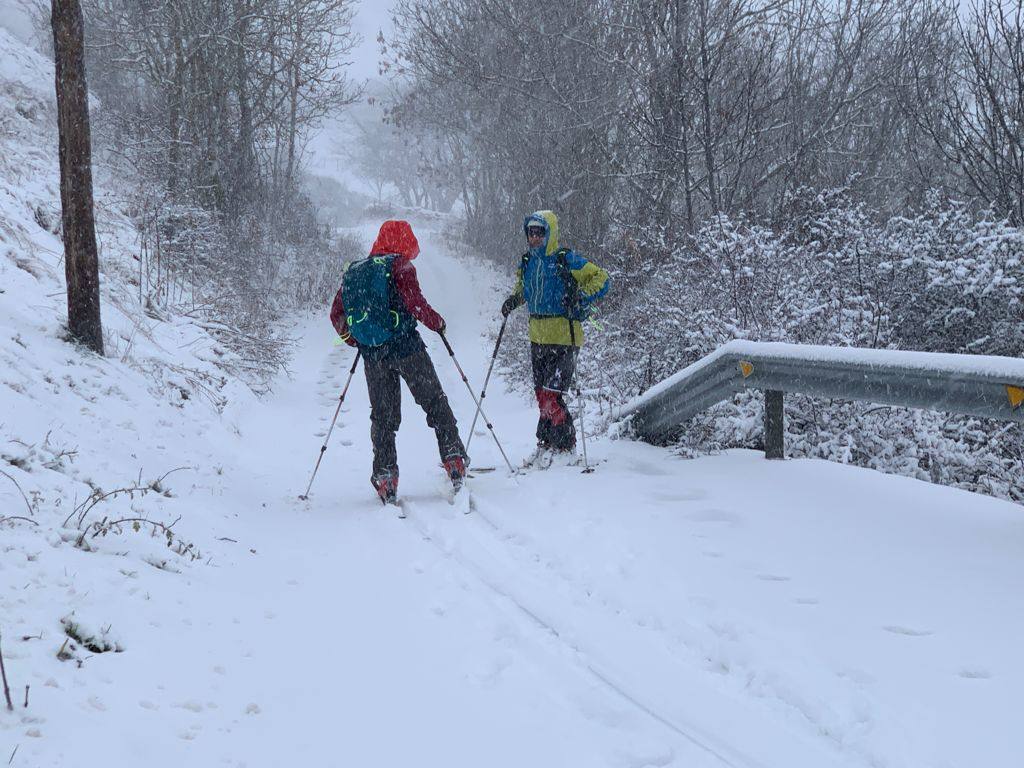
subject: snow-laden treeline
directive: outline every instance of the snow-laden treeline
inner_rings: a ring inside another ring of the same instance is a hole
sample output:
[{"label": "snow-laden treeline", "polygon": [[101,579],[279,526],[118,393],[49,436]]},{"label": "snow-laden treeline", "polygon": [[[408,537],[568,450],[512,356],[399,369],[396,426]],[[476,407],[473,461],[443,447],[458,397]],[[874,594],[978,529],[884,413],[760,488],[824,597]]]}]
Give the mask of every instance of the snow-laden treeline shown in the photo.
[{"label": "snow-laden treeline", "polygon": [[[734,338],[1019,357],[1024,351],[1021,317],[1024,239],[1020,230],[988,214],[972,214],[962,205],[934,200],[916,215],[881,220],[843,194],[794,198],[787,226],[776,229],[722,216],[702,227],[690,246],[676,248],[648,267],[644,279],[624,284],[589,366],[592,380],[616,400],[641,390]],[[1020,425],[937,413],[792,397],[787,399],[787,442],[792,455],[822,457],[936,481],[1019,500],[1024,494],[1018,471],[1022,433]],[[759,446],[763,440],[760,398],[746,395],[695,420],[683,441],[684,449],[693,452],[730,446]]]}]

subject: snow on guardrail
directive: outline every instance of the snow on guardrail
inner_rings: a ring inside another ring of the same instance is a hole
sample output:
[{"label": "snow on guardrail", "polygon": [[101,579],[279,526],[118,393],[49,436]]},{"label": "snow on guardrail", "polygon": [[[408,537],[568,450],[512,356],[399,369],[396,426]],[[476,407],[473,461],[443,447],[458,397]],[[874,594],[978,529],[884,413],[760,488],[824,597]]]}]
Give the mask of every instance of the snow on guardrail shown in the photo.
[{"label": "snow on guardrail", "polygon": [[631,417],[635,432],[645,439],[660,439],[691,417],[745,389],[795,393],[952,412],[992,418],[1024,421],[1024,360],[1006,357],[756,342],[736,340],[660,382],[629,403],[620,412],[621,417]]}]

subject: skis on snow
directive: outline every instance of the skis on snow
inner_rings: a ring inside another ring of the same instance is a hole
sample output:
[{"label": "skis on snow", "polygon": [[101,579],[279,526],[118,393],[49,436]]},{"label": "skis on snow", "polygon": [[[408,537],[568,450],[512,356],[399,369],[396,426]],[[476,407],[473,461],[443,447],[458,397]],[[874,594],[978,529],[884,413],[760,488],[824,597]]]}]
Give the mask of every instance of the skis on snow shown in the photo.
[{"label": "skis on snow", "polygon": [[533,470],[547,470],[552,467],[577,468],[583,466],[582,473],[587,474],[594,472],[596,467],[592,464],[588,465],[583,457],[577,453],[547,449],[538,449],[525,460],[518,472],[523,473]]},{"label": "skis on snow", "polygon": [[404,519],[406,516],[406,512],[397,496],[397,492],[393,491],[379,496],[383,506],[392,510],[396,513],[398,517]]},{"label": "skis on snow", "polygon": [[[472,510],[472,504],[469,491],[464,478],[451,479],[451,486],[444,494],[446,501],[453,506],[461,507],[463,514],[469,514]],[[381,500],[384,506],[394,510],[399,519],[406,519],[408,515],[407,508],[401,499],[394,493],[385,498],[382,496]]]}]

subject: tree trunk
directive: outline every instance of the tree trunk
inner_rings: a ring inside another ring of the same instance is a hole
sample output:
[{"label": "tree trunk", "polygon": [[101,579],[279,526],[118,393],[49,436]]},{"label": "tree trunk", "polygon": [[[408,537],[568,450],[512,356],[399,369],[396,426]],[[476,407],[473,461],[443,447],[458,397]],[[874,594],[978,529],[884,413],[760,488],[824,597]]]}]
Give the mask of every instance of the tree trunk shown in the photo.
[{"label": "tree trunk", "polygon": [[254,163],[254,135],[252,111],[250,106],[245,46],[247,42],[249,5],[241,0],[235,0],[234,5],[235,22],[238,28],[238,36],[234,46],[236,86],[239,109],[239,133],[236,157],[237,162],[233,184],[233,198],[232,202],[237,218],[247,207],[248,202],[254,194],[253,187],[256,181],[253,173]]},{"label": "tree trunk", "polygon": [[684,187],[687,227],[687,234],[694,234],[694,218],[691,181],[691,172],[689,143],[687,133],[689,129],[689,120],[687,106],[687,92],[684,72],[689,23],[689,15],[690,7],[689,0],[677,0],[674,21],[673,53],[674,61],[674,88],[676,92],[676,108],[678,112],[678,125],[679,139],[681,147],[684,178]]},{"label": "tree trunk", "polygon": [[181,184],[181,126],[184,97],[184,88],[185,66],[182,37],[183,33],[180,15],[178,9],[172,8],[172,43],[174,52],[173,79],[169,95],[168,114],[169,130],[167,190],[174,198]]},{"label": "tree trunk", "polygon": [[99,354],[103,355],[103,341],[100,311],[98,260],[93,211],[93,191],[91,171],[91,143],[84,52],[83,17],[79,0],[51,0],[51,22],[54,40],[55,62],[55,79],[58,114],[62,215],[68,307],[68,325],[71,338],[80,342]]},{"label": "tree trunk", "polygon": [[708,189],[709,202],[713,213],[717,214],[720,209],[717,190],[711,100],[711,66],[708,48],[708,11],[707,2],[699,3],[700,10],[700,50],[701,72],[701,95],[703,122],[703,140]]},{"label": "tree trunk", "polygon": [[[289,114],[288,143],[287,163],[285,177],[285,188],[291,190],[295,164],[297,133],[297,122],[298,102],[300,83],[300,72],[297,60],[293,58]],[[298,57],[299,53],[295,51],[292,57]]]},{"label": "tree trunk", "polygon": [[299,93],[301,85],[301,68],[299,59],[302,54],[303,44],[303,27],[301,18],[296,12],[293,17],[293,40],[290,63],[290,92],[287,163],[284,182],[286,190],[291,190],[295,165]]}]

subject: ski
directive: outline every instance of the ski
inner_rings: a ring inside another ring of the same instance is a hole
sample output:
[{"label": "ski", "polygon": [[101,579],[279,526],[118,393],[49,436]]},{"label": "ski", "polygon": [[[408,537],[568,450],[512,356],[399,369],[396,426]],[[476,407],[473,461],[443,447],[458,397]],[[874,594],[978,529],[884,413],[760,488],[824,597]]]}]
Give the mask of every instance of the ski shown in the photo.
[{"label": "ski", "polygon": [[384,506],[394,511],[399,519],[404,519],[408,516],[405,508],[401,501],[396,496],[392,496],[389,500],[382,500]]},{"label": "ski", "polygon": [[458,456],[443,461],[443,467],[447,478],[450,483],[450,490],[446,495],[449,504],[454,506],[460,494],[466,495],[469,491],[465,489],[465,484],[467,476],[467,468],[465,458]]},{"label": "ski", "polygon": [[583,457],[573,451],[560,451],[547,448],[539,448],[522,463],[522,470],[547,470],[553,467],[580,467],[583,463]]},{"label": "ski", "polygon": [[452,489],[447,496],[448,503],[454,507],[460,507],[463,514],[465,515],[470,513],[472,508],[471,498],[469,489],[463,481],[457,486],[453,485]]}]

